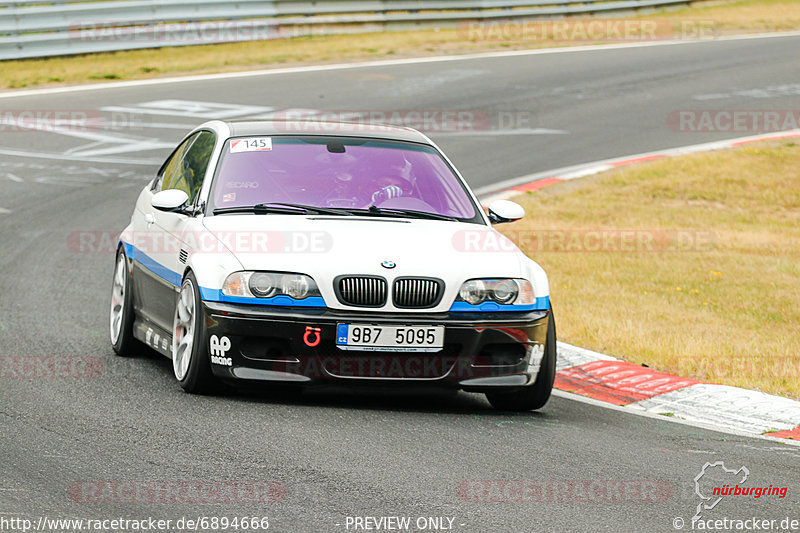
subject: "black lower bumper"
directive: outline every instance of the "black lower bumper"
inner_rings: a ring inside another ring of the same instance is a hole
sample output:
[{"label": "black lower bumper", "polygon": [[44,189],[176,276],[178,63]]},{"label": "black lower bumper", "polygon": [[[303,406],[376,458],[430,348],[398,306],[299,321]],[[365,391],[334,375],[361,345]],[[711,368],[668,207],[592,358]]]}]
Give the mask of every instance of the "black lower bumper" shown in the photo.
[{"label": "black lower bumper", "polygon": [[[411,314],[380,314],[323,309],[307,309],[272,307],[259,307],[203,302],[206,335],[213,374],[224,381],[249,382],[278,382],[310,385],[333,381],[355,384],[415,384],[478,391],[513,389],[529,385],[535,381],[546,336],[549,310],[518,313],[488,313],[468,316],[463,313]],[[440,325],[445,327],[444,348],[440,351],[431,353],[386,351],[376,352],[344,350],[336,346],[337,327],[339,323],[406,326]]]}]

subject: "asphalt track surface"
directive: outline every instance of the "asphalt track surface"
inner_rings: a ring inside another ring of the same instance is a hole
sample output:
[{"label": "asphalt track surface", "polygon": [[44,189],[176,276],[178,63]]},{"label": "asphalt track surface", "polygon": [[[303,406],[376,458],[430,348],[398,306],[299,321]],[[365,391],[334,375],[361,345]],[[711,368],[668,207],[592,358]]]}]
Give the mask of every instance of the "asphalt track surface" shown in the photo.
[{"label": "asphalt track surface", "polygon": [[[69,244],[77,231],[118,231],[127,224],[137,193],[184,131],[206,119],[201,108],[194,116],[149,115],[146,126],[115,132],[125,139],[89,139],[48,132],[0,132],[0,357],[70,356],[94,358],[103,365],[99,376],[69,379],[0,378],[0,518],[196,518],[200,516],[269,516],[271,531],[349,531],[347,516],[408,516],[453,518],[452,531],[673,531],[676,516],[688,523],[700,502],[693,481],[707,462],[722,461],[730,469],[748,468],[748,485],[788,487],[787,497],[728,497],[702,515],[704,519],[775,518],[800,519],[800,449],[770,441],[741,437],[624,413],[558,396],[538,413],[510,415],[493,411],[482,396],[463,393],[454,396],[371,393],[325,390],[298,397],[266,392],[207,397],[184,394],[174,381],[169,360],[144,352],[136,358],[115,358],[108,341],[108,301],[114,254],[80,252]],[[504,112],[527,118],[524,127],[563,131],[509,135],[495,122],[489,131],[446,135],[431,133],[475,188],[533,172],[606,158],[744,135],[741,131],[675,132],[666,118],[677,109],[798,109],[800,98],[800,37],[786,37],[401,65],[167,84],[14,98],[0,101],[1,110],[94,110],[171,99],[269,107],[335,110],[478,110],[497,120]],[[175,503],[163,499],[81,501],[91,481],[157,483],[192,481],[281,482],[287,490],[279,503]],[[551,495],[503,502],[470,501],[459,489],[466,480],[539,480]],[[610,499],[563,490],[583,480],[656,482],[656,501],[644,501],[635,491]],[[156,139],[155,149],[121,152],[121,147]],[[737,482],[728,475],[719,484]]]}]

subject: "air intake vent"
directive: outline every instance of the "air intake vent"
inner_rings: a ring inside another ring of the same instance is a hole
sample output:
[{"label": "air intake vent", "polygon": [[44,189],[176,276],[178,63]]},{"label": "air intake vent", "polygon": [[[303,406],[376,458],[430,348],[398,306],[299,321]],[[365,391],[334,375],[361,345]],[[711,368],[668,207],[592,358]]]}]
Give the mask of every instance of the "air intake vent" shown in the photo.
[{"label": "air intake vent", "polygon": [[182,248],[179,252],[179,259],[181,263],[185,264],[188,258],[188,253],[183,249]]},{"label": "air intake vent", "polygon": [[393,294],[393,302],[395,307],[402,308],[428,308],[435,307],[441,300],[444,290],[444,282],[436,278],[398,278],[394,281]]},{"label": "air intake vent", "polygon": [[387,282],[384,278],[376,276],[340,276],[334,279],[334,286],[337,297],[341,303],[352,306],[361,307],[380,307],[384,306],[387,300]]}]

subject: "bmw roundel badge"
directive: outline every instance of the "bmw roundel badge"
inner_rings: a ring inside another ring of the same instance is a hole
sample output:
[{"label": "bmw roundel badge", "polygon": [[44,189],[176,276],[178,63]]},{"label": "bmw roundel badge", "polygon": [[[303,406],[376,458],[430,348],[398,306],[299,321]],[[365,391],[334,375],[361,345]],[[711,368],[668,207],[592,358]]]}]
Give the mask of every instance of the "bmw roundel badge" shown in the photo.
[{"label": "bmw roundel badge", "polygon": [[383,261],[381,264],[381,266],[388,269],[392,269],[395,268],[396,264],[395,262],[387,260],[388,261]]}]

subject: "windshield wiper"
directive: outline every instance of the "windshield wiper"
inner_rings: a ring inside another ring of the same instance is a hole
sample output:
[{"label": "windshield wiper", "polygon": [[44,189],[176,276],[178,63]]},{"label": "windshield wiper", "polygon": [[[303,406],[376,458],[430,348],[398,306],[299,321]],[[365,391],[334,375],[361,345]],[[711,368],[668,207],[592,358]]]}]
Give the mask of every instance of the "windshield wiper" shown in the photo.
[{"label": "windshield wiper", "polygon": [[393,208],[380,208],[372,204],[368,209],[348,209],[349,212],[360,215],[367,216],[396,217],[418,219],[440,220],[449,221],[456,221],[456,218],[444,215],[422,211]]},{"label": "windshield wiper", "polygon": [[240,213],[271,214],[297,214],[301,215],[314,214],[345,216],[371,216],[452,221],[456,221],[456,218],[444,215],[416,210],[389,208],[382,208],[372,205],[367,209],[341,209],[327,208],[301,204],[274,202],[257,204],[253,206],[223,207],[214,209],[213,214]]},{"label": "windshield wiper", "polygon": [[218,208],[213,211],[214,214],[236,213],[275,214],[298,214],[302,215],[309,214],[316,214],[346,216],[352,215],[347,211],[301,204],[271,202],[269,203],[263,203],[252,206],[230,207],[224,207]]},{"label": "windshield wiper", "polygon": [[314,206],[310,205],[278,202],[271,202],[264,204],[259,204],[254,207],[259,208],[266,208],[270,209],[274,206],[281,208],[287,208],[299,210],[304,210],[308,213],[317,214],[332,215],[347,216],[352,214],[347,211],[339,209]]}]

